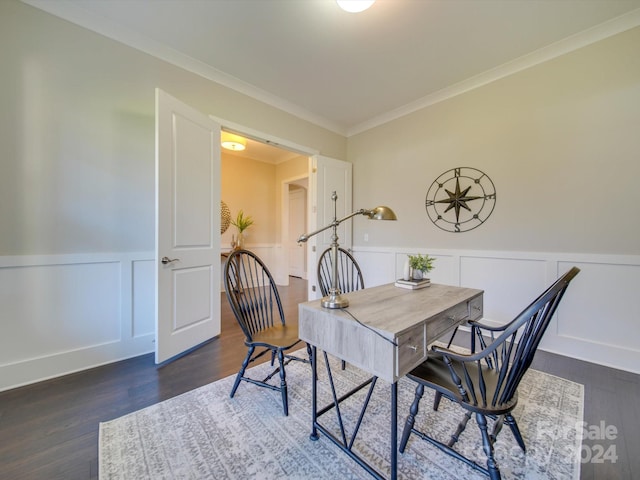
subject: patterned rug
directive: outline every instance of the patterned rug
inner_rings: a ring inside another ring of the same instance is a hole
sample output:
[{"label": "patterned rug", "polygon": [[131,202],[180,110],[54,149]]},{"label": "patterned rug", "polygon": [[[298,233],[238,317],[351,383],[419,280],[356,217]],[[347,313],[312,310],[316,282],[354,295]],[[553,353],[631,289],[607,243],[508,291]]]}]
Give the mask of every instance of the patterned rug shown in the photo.
[{"label": "patterned rug", "polygon": [[[371,479],[370,475],[323,436],[317,441],[310,441],[311,419],[310,365],[295,361],[286,368],[289,391],[289,417],[283,416],[280,393],[243,382],[233,399],[229,398],[234,375],[163,402],[100,425],[99,450],[99,475],[101,479],[310,479]],[[503,479],[578,479],[580,475],[580,455],[584,389],[582,385],[530,369],[519,387],[519,403],[514,413],[527,446],[526,456],[518,447],[509,428],[505,426],[496,443],[496,453]],[[398,454],[398,477],[402,479],[487,479],[482,475],[412,434],[404,454]],[[359,454],[384,474],[388,476],[389,442],[389,384],[379,380],[354,445]],[[444,398],[437,413],[432,411],[432,392],[426,390],[415,425],[446,442],[465,412]],[[458,449],[482,465],[486,465],[478,429],[473,416],[458,444]],[[333,358],[332,370],[339,394],[344,393],[368,376],[349,364],[344,372]],[[415,384],[402,378],[398,385],[398,419],[399,439],[413,396]],[[340,405],[347,432],[351,432],[367,389]],[[319,405],[326,405],[331,397],[324,367],[324,360],[319,357]],[[320,419],[322,424],[338,432],[335,412],[329,412]],[[263,379],[268,365],[252,367],[251,375]]]}]

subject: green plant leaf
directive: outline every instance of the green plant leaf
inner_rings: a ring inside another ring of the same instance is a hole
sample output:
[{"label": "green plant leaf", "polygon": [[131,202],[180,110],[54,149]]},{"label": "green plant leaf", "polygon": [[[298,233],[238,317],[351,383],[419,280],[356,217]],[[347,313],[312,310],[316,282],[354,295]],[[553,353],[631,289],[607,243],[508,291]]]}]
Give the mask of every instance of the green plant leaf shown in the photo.
[{"label": "green plant leaf", "polygon": [[254,221],[251,216],[245,216],[243,210],[239,210],[239,211],[235,220],[231,220],[231,224],[236,227],[239,231],[241,233],[249,227],[254,223]]},{"label": "green plant leaf", "polygon": [[434,267],[433,263],[436,259],[427,255],[418,254],[416,255],[408,255],[410,267],[415,270],[419,270],[425,272],[431,271]]}]

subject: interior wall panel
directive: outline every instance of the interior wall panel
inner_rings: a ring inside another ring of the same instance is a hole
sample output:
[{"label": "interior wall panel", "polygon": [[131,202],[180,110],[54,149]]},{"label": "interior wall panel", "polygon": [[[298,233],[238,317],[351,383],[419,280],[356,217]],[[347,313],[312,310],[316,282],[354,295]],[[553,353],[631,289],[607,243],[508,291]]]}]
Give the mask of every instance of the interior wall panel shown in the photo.
[{"label": "interior wall panel", "polygon": [[546,262],[542,260],[533,260],[525,258],[503,258],[471,256],[464,256],[460,258],[461,286],[481,289],[485,290],[484,299],[484,314],[486,318],[493,319],[498,323],[503,324],[514,318],[534,299],[547,287]]},{"label": "interior wall panel", "polygon": [[134,338],[151,335],[155,334],[154,282],[155,282],[154,272],[155,268],[155,262],[151,260],[139,260],[132,262],[132,335]]},{"label": "interior wall panel", "polygon": [[[625,348],[640,352],[640,309],[634,307],[632,301],[637,298],[640,282],[640,266],[585,262],[581,262],[576,264],[581,270],[581,275],[577,277],[574,285],[576,293],[563,301],[565,310],[576,314],[559,316],[557,335],[561,337],[567,337],[582,341],[597,339],[598,343],[615,348]],[[559,265],[561,270],[568,269],[568,264],[562,261]]]},{"label": "interior wall panel", "polygon": [[92,345],[119,341],[121,336],[120,324],[112,320],[119,318],[120,294],[120,264],[115,262],[65,265],[37,265],[0,269],[0,288],[3,304],[8,307],[3,313],[3,333],[0,337],[0,365],[24,361],[33,358],[51,355]]},{"label": "interior wall panel", "polygon": [[0,298],[3,332],[0,336],[0,391],[150,352],[153,348],[153,308],[154,298],[152,253],[133,253],[26,256],[0,256]]}]

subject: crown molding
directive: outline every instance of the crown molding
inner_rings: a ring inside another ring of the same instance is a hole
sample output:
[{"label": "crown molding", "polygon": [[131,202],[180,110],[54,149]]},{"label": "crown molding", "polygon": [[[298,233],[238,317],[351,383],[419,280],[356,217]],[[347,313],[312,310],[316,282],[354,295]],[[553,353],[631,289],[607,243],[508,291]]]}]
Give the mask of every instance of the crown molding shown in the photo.
[{"label": "crown molding", "polygon": [[340,135],[345,136],[347,130],[344,125],[340,125],[284,99],[274,95],[195,59],[157,42],[147,37],[92,13],[82,8],[81,3],[62,0],[55,1],[43,0],[20,0],[24,3],[133,48],[238,92]]},{"label": "crown molding", "polygon": [[355,135],[493,82],[633,28],[640,26],[640,8],[583,31],[499,66],[442,89],[403,106],[392,110],[349,128],[331,121],[282,98],[278,97],[250,84],[128,29],[113,23],[82,8],[78,2],[59,0],[54,2],[46,0],[20,0],[24,3],[165,61],[226,87],[330,131],[348,137]]},{"label": "crown molding", "polygon": [[554,43],[511,61],[430,94],[420,99],[356,125],[347,131],[347,137],[353,136],[435,104],[537,65],[636,27],[640,26],[640,8],[639,8]]}]

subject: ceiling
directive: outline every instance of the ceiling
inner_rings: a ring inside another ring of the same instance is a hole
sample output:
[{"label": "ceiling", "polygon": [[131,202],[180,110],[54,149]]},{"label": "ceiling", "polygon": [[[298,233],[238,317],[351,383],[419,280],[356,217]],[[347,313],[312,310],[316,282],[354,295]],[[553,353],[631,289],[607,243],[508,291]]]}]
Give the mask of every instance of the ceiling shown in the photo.
[{"label": "ceiling", "polygon": [[640,0],[379,0],[367,11],[357,14],[342,12],[332,0],[24,0],[29,4],[142,50],[338,133],[349,136],[462,92],[600,39],[640,25]]}]

